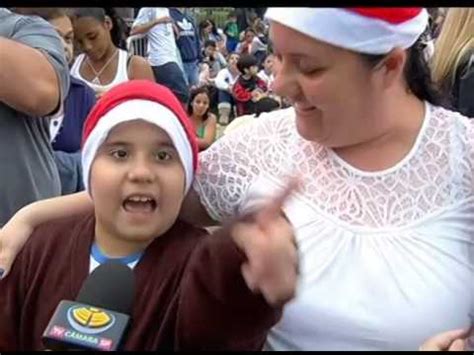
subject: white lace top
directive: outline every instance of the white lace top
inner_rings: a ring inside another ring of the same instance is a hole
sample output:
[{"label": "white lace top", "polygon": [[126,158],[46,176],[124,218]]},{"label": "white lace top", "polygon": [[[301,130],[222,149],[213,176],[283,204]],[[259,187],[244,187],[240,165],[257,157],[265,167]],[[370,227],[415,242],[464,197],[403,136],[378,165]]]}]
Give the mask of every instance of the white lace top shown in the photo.
[{"label": "white lace top", "polygon": [[294,350],[416,350],[425,339],[439,332],[469,325],[469,313],[474,307],[474,129],[472,122],[459,114],[427,104],[423,126],[410,153],[392,168],[377,172],[365,172],[351,166],[329,149],[303,139],[297,133],[292,108],[261,115],[256,122],[224,136],[200,155],[201,165],[194,186],[209,214],[218,220],[255,207],[283,186],[286,177],[296,173],[302,177],[304,188],[285,205],[285,212],[296,229],[301,272],[296,298],[286,306],[282,320],[269,334],[266,349]]}]

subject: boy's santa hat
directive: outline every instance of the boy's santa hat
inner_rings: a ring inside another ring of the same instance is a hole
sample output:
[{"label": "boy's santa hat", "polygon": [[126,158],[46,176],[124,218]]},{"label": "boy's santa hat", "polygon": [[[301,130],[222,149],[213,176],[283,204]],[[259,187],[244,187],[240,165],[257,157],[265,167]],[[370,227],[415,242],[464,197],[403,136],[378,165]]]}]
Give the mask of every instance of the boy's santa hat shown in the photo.
[{"label": "boy's santa hat", "polygon": [[82,162],[84,187],[90,192],[89,180],[91,167],[98,149],[105,140],[112,129],[122,123],[138,119],[154,124],[164,130],[169,136],[177,151],[185,171],[185,191],[189,191],[198,163],[198,148],[195,133],[191,122],[179,101],[169,89],[161,85],[145,80],[133,80],[118,85],[106,92],[93,108],[89,114],[84,124],[82,144]]},{"label": "boy's santa hat", "polygon": [[345,49],[368,54],[386,54],[396,47],[405,49],[411,47],[428,26],[428,15],[426,10],[422,8],[374,8],[269,8],[265,15],[267,19],[277,22],[313,38]]}]

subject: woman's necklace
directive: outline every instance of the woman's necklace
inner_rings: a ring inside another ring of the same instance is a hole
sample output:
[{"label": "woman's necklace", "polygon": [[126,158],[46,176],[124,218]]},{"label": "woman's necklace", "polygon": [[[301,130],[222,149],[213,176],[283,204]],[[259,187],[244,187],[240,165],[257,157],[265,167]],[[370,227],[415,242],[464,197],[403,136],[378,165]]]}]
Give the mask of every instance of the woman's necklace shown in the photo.
[{"label": "woman's necklace", "polygon": [[102,67],[98,72],[95,69],[90,62],[88,57],[86,58],[86,62],[93,72],[95,76],[93,80],[92,81],[93,84],[98,85],[102,85],[102,83],[100,81],[99,77],[102,73],[108,66],[118,53],[118,48],[114,53]]}]

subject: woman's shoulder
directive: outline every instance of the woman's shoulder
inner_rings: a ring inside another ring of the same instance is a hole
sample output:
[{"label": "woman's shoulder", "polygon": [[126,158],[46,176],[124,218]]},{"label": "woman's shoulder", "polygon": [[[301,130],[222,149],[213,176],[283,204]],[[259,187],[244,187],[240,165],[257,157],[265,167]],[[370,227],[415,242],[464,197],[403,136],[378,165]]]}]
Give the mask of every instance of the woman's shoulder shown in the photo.
[{"label": "woman's shoulder", "polygon": [[294,109],[290,107],[291,108],[287,108],[260,114],[258,118],[254,120],[249,124],[237,130],[233,130],[227,134],[226,133],[225,139],[238,142],[244,140],[249,143],[253,141],[257,143],[260,147],[265,141],[286,140],[299,140],[301,139],[296,130]]},{"label": "woman's shoulder", "polygon": [[433,122],[433,128],[437,131],[443,131],[447,133],[456,132],[460,137],[467,138],[471,138],[473,132],[474,126],[474,121],[459,112],[440,106],[431,106],[431,118]]},{"label": "woman's shoulder", "polygon": [[211,113],[209,113],[206,120],[206,127],[209,124],[216,124],[217,122],[217,118],[215,114]]}]

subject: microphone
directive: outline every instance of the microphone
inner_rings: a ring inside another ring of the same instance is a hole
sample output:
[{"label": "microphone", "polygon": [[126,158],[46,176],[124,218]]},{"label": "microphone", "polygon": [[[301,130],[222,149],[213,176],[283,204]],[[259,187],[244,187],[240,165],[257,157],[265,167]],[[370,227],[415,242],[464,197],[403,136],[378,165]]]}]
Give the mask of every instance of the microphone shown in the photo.
[{"label": "microphone", "polygon": [[107,262],[96,268],[85,281],[75,301],[61,300],[42,336],[43,344],[50,350],[78,350],[101,351],[116,351],[120,345],[128,325],[135,292],[135,281],[133,271],[126,265],[115,262]]}]

